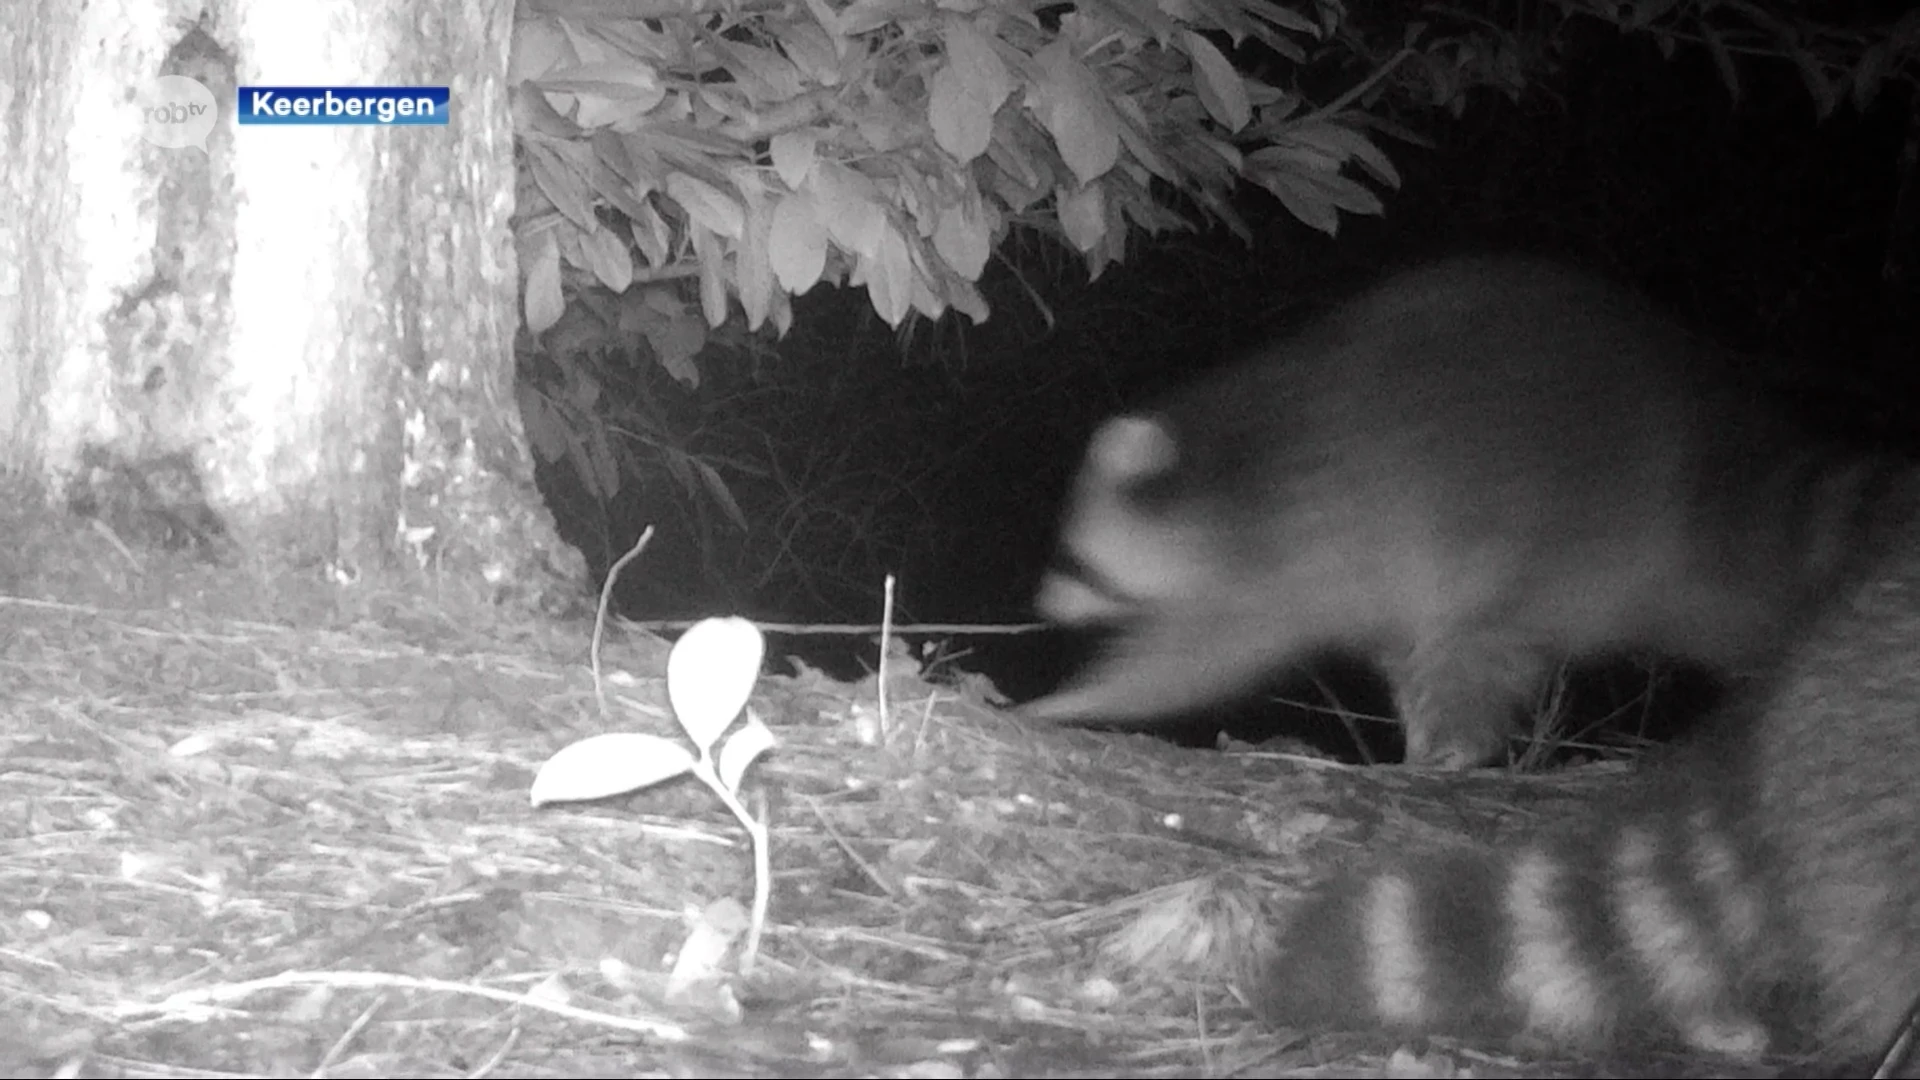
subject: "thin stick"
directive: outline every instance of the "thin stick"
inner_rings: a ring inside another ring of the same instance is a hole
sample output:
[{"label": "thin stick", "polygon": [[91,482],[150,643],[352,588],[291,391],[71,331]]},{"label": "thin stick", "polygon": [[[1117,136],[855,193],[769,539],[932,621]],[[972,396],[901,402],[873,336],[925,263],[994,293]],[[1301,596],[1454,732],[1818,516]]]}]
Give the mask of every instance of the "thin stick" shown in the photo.
[{"label": "thin stick", "polygon": [[597,610],[590,651],[590,661],[596,698],[602,719],[609,717],[609,711],[603,687],[600,663],[600,649],[606,616],[609,609],[611,593],[618,575],[623,567],[642,552],[653,534],[655,528],[649,524],[641,533],[634,546],[610,567],[603,584]]},{"label": "thin stick", "polygon": [[881,628],[880,651],[878,674],[878,695],[879,727],[883,742],[890,732],[887,692],[888,659],[892,634],[892,619],[896,577],[890,573],[885,577],[883,615]]}]

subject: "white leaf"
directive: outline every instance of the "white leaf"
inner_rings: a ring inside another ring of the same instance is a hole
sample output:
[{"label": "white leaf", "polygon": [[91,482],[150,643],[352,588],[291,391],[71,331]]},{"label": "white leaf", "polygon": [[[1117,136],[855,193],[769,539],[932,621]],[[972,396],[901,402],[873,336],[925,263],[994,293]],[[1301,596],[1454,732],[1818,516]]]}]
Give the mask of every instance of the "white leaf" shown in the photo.
[{"label": "white leaf", "polygon": [[779,40],[779,44],[803,75],[825,86],[838,86],[843,81],[840,66],[841,55],[844,51],[844,41],[838,37],[838,18],[823,0],[808,0],[807,6],[820,25],[788,23]]},{"label": "white leaf", "polygon": [[809,195],[797,194],[783,197],[774,208],[769,239],[769,258],[773,271],[784,289],[802,295],[818,282],[824,269],[827,246],[827,231],[819,222],[815,202]]},{"label": "white leaf", "polygon": [[592,231],[581,235],[581,248],[589,269],[604,286],[614,293],[623,293],[633,280],[633,266],[630,251],[624,241],[608,228],[598,227]]},{"label": "white leaf", "polygon": [[705,619],[683,634],[670,653],[668,664],[668,696],[680,724],[701,748],[709,747],[743,709],[758,677],[765,647],[764,638],[751,621],[737,617]]},{"label": "white leaf", "polygon": [[737,292],[751,330],[758,330],[765,320],[770,309],[775,277],[769,262],[768,247],[772,216],[763,193],[742,185],[746,210],[746,223],[736,248],[735,277]]},{"label": "white leaf", "polygon": [[948,60],[932,75],[928,109],[930,126],[939,145],[964,165],[985,152],[991,136],[994,114],[1012,91],[1013,83],[1010,74],[995,52],[989,39],[967,22],[954,21],[946,27],[944,44]]},{"label": "white leaf", "polygon": [[698,263],[701,307],[709,325],[717,328],[724,323],[728,313],[728,304],[725,274],[725,250],[720,239],[712,231],[693,223],[687,231]]},{"label": "white leaf", "polygon": [[1028,93],[1029,106],[1054,139],[1060,155],[1082,186],[1094,182],[1117,162],[1120,146],[1117,119],[1098,79],[1073,54],[1065,39],[1058,39],[1033,57],[1039,73]]},{"label": "white leaf", "polygon": [[561,287],[558,245],[552,231],[548,230],[540,237],[525,282],[524,312],[527,329],[536,335],[554,326],[565,311]]},{"label": "white leaf", "polygon": [[812,130],[783,132],[773,137],[770,146],[770,154],[777,174],[789,189],[798,191],[816,162],[817,136]]},{"label": "white leaf", "polygon": [[886,228],[885,214],[881,207],[882,197],[871,180],[854,170],[831,162],[819,161],[816,165],[809,183],[818,221],[841,248],[850,253],[870,258],[878,252],[882,233]]},{"label": "white leaf", "polygon": [[576,57],[565,36],[552,22],[538,18],[523,18],[515,22],[509,64],[508,85],[515,85],[529,79],[536,79],[561,64],[574,61]]},{"label": "white leaf", "polygon": [[990,227],[977,192],[968,190],[961,201],[942,206],[939,210],[932,238],[934,248],[955,272],[969,280],[977,280],[991,252]]},{"label": "white leaf", "polygon": [[737,793],[745,772],[753,761],[776,745],[775,737],[753,710],[749,709],[746,723],[721,746],[717,762],[718,774],[728,789]]},{"label": "white leaf", "polygon": [[562,748],[544,763],[530,788],[531,803],[536,807],[555,802],[595,799],[637,790],[689,771],[695,761],[693,754],[678,741],[641,733],[611,733],[593,736]]},{"label": "white leaf", "polygon": [[1104,185],[1095,183],[1070,192],[1063,189],[1056,197],[1057,214],[1064,233],[1081,253],[1092,251],[1102,240],[1107,232],[1107,217]]},{"label": "white leaf", "polygon": [[739,202],[713,185],[682,172],[674,172],[667,177],[665,187],[667,192],[687,213],[692,220],[720,236],[733,240],[739,239],[744,223],[744,215]]},{"label": "white leaf", "polygon": [[1187,50],[1193,62],[1195,85],[1202,102],[1213,119],[1231,131],[1240,131],[1251,119],[1251,106],[1245,84],[1239,73],[1211,42],[1196,32],[1186,31],[1184,35]]},{"label": "white leaf", "polygon": [[891,224],[882,220],[883,231],[876,253],[871,259],[863,257],[858,265],[866,270],[866,283],[873,308],[891,326],[897,328],[910,307],[911,296],[912,260],[905,239]]}]

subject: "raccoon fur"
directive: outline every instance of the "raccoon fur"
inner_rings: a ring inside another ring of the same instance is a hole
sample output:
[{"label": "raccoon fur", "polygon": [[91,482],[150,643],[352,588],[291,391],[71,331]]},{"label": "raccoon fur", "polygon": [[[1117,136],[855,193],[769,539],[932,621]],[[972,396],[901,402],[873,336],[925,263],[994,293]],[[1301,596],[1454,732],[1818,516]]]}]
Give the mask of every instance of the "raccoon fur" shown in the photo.
[{"label": "raccoon fur", "polygon": [[1764,671],[1794,624],[1840,572],[1879,469],[1852,455],[1820,449],[1724,369],[1718,356],[1628,292],[1555,264],[1527,259],[1474,258],[1440,262],[1392,277],[1293,336],[1178,393],[1150,412],[1113,418],[1095,433],[1068,503],[1055,567],[1042,582],[1036,608],[1054,624],[1116,629],[1107,653],[1027,711],[1037,719],[1112,724],[1143,723],[1245,694],[1277,668],[1321,650],[1342,649],[1371,658],[1392,683],[1411,763],[1460,768],[1500,759],[1513,722],[1561,660],[1627,649],[1698,663],[1735,679]]},{"label": "raccoon fur", "polygon": [[1521,1046],[1579,1050],[1668,1045],[1747,1058],[1773,1052],[1814,1053],[1835,1064],[1858,1067],[1903,1029],[1920,993],[1920,530],[1909,521],[1879,573],[1824,613],[1776,675],[1722,711],[1711,737],[1647,771],[1634,791],[1591,808],[1583,821],[1491,854],[1455,854],[1350,876],[1310,899],[1292,920],[1251,994],[1272,1021],[1290,1026],[1376,1027],[1518,1039]]}]

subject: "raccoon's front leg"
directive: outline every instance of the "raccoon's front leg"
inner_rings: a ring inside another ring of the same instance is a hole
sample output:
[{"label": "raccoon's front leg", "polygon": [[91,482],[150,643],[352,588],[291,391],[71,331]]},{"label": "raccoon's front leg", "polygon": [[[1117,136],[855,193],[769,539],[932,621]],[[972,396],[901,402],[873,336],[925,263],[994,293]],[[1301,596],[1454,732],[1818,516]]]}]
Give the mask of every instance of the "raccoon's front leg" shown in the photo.
[{"label": "raccoon's front leg", "polygon": [[1503,762],[1515,717],[1542,684],[1549,661],[1537,651],[1511,641],[1468,634],[1454,634],[1421,643],[1398,658],[1389,657],[1383,666],[1393,686],[1396,709],[1405,729],[1406,763],[1434,768],[1463,769]]}]

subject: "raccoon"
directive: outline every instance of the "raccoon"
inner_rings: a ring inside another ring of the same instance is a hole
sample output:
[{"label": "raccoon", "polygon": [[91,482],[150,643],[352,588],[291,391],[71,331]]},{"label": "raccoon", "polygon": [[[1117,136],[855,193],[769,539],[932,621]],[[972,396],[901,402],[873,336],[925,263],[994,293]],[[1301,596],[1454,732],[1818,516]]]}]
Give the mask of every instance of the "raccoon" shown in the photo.
[{"label": "raccoon", "polygon": [[1727,707],[1708,738],[1646,772],[1628,795],[1589,809],[1584,821],[1492,854],[1455,854],[1351,876],[1314,896],[1292,920],[1251,994],[1271,1020],[1291,1026],[1374,1027],[1519,1039],[1521,1045],[1576,1050],[1669,1045],[1751,1059],[1770,1052],[1808,1052],[1855,1067],[1904,1030],[1920,992],[1920,533],[1910,514],[1882,569],[1825,613],[1776,675]]},{"label": "raccoon", "polygon": [[1630,649],[1699,663],[1735,679],[1765,671],[1793,624],[1843,568],[1857,518],[1882,470],[1860,457],[1812,445],[1780,413],[1733,378],[1715,353],[1630,293],[1560,265],[1529,259],[1463,257],[1396,275],[1285,340],[1176,394],[1153,411],[1111,419],[1093,436],[1066,511],[1055,567],[1044,577],[1035,606],[1054,624],[1115,628],[1108,652],[1027,713],[1047,721],[1141,723],[1243,694],[1277,667],[1319,650],[1342,649],[1371,658],[1391,681],[1411,763],[1459,769],[1499,759],[1515,717],[1562,659]]}]

